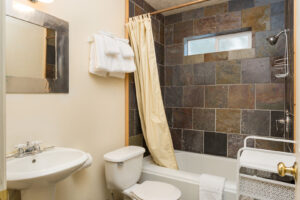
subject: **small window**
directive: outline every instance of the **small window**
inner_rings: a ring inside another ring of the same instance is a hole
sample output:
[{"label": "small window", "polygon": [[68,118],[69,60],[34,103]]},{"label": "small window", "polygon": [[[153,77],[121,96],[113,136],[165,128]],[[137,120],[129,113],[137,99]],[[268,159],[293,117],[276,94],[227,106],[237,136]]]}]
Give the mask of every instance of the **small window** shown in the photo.
[{"label": "small window", "polygon": [[228,51],[253,48],[252,47],[252,32],[250,31],[246,31],[248,32],[243,32],[231,34],[209,37],[205,37],[199,36],[187,38],[185,40],[185,56],[187,56],[199,54],[212,53],[217,52]]}]

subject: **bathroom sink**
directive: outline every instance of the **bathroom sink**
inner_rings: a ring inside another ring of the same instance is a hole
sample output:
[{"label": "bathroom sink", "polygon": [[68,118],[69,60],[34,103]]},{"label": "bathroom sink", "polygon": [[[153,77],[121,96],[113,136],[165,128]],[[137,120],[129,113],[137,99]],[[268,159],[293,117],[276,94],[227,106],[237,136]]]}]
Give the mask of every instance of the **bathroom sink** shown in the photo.
[{"label": "bathroom sink", "polygon": [[[84,152],[79,150],[74,149],[64,148],[55,147],[55,148],[48,150],[38,154],[28,156],[21,158],[14,158],[7,160],[7,183],[9,189],[16,189],[21,190],[22,200],[31,199],[54,199],[55,189],[55,184],[60,181],[74,173],[82,169],[91,165],[92,159],[90,154]],[[45,196],[34,197],[31,195],[37,195],[37,193]]]}]

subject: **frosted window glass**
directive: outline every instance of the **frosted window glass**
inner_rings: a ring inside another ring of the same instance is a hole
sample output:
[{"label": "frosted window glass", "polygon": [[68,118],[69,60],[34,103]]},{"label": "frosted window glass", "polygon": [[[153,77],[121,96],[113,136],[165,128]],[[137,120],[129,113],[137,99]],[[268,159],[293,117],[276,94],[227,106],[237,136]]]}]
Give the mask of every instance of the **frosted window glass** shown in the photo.
[{"label": "frosted window glass", "polygon": [[242,36],[238,36],[229,38],[224,38],[219,40],[219,51],[228,51],[233,50],[244,49],[249,48],[249,37],[246,35]]},{"label": "frosted window glass", "polygon": [[208,39],[204,39],[192,40],[188,41],[188,55],[204,54],[207,53],[215,52],[216,50],[215,46],[216,42],[216,39],[214,38],[206,38]]}]

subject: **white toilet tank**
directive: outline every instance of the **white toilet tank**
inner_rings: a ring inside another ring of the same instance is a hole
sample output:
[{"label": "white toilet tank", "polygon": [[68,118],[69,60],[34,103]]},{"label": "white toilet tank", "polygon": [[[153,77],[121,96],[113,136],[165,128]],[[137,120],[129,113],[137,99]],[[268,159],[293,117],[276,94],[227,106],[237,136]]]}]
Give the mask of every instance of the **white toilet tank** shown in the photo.
[{"label": "white toilet tank", "polygon": [[132,186],[137,183],[140,178],[142,170],[142,166],[143,156],[145,149],[141,147],[135,146],[127,146],[129,147],[124,147],[114,151],[108,153],[104,155],[105,165],[105,173],[107,185],[108,189],[122,191]]}]

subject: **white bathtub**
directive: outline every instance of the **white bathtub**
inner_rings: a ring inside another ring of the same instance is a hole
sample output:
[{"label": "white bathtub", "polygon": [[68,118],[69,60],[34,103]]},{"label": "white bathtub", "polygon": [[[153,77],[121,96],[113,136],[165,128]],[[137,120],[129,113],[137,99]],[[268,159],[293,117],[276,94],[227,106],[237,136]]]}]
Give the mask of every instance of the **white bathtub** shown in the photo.
[{"label": "white bathtub", "polygon": [[175,151],[175,153],[180,170],[174,170],[161,167],[154,164],[150,156],[144,158],[143,171],[141,181],[150,180],[166,182],[178,187],[182,191],[182,196],[181,200],[199,200],[199,180],[200,174],[205,173],[213,175],[225,177],[226,181],[224,191],[224,200],[235,200],[237,187],[236,186],[236,167],[237,161],[234,159],[227,158],[187,152],[181,151]]}]

